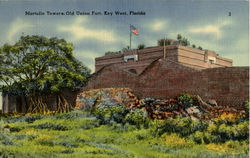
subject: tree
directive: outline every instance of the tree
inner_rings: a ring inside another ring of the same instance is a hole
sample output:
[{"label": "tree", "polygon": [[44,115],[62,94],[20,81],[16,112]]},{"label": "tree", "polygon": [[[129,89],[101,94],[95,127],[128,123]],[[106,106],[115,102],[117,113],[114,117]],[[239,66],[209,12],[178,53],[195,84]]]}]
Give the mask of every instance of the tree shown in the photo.
[{"label": "tree", "polygon": [[145,44],[139,44],[138,47],[138,49],[144,49],[146,47]]},{"label": "tree", "polygon": [[57,94],[58,104],[58,111],[66,111],[72,108],[70,104],[60,95],[60,91],[67,89],[74,91],[85,85],[90,74],[90,70],[73,56],[73,50],[74,48],[72,44],[68,43],[63,39],[59,39],[55,37],[51,38],[47,38],[43,36],[21,36],[20,40],[13,45],[7,44],[3,45],[0,49],[0,90],[6,93],[17,95],[25,95],[28,99],[28,108],[27,112],[44,112],[48,110],[48,106],[44,102],[42,98],[43,94],[53,93]]},{"label": "tree", "polygon": [[198,49],[203,50],[201,46],[199,46]]},{"label": "tree", "polygon": [[183,38],[182,37],[179,33],[177,36],[177,40],[179,41]]},{"label": "tree", "polygon": [[166,45],[170,45],[171,43],[171,41],[167,39],[161,38],[163,39],[158,40],[158,46],[164,46],[164,40],[166,40],[165,43]]},{"label": "tree", "polygon": [[123,53],[129,51],[130,50],[130,46],[128,46],[123,48],[122,47],[122,51]]}]

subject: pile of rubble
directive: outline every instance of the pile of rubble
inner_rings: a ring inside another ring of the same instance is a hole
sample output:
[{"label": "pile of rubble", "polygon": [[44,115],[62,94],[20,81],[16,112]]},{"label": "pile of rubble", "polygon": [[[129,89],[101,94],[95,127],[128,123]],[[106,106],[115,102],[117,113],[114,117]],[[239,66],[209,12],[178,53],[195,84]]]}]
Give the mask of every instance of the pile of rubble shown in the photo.
[{"label": "pile of rubble", "polygon": [[194,102],[192,105],[188,106],[183,105],[183,103],[176,98],[170,99],[160,99],[148,98],[140,99],[135,95],[133,93],[131,89],[127,88],[105,88],[103,89],[97,89],[85,91],[77,96],[76,109],[92,109],[100,107],[108,107],[120,105],[124,105],[130,109],[137,108],[142,108],[146,110],[150,118],[164,119],[177,116],[184,116],[189,117],[193,119],[204,119],[209,120],[217,117],[223,113],[233,113],[240,116],[245,116],[245,110],[238,110],[231,107],[221,107],[217,105],[215,101],[209,104],[205,102],[198,96],[191,96]]},{"label": "pile of rubble", "polygon": [[127,88],[104,88],[100,89],[96,89],[85,91],[79,94],[78,95],[76,101],[76,109],[94,109],[100,107],[108,107],[120,105],[124,105],[128,107],[134,107],[135,105],[139,105],[139,99],[132,93],[131,89]]}]

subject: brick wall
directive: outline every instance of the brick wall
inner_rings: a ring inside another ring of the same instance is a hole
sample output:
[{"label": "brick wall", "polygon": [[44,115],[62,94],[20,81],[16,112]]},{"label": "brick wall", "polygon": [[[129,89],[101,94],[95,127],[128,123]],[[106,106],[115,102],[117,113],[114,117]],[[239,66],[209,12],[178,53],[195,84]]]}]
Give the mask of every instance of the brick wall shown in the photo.
[{"label": "brick wall", "polygon": [[133,89],[136,94],[140,97],[170,98],[175,97],[183,93],[188,93],[201,96],[206,101],[210,99],[215,99],[219,105],[226,106],[232,106],[241,107],[244,101],[248,100],[249,92],[248,88],[249,86],[249,67],[235,67],[217,68],[200,70],[191,68],[172,60],[159,59],[155,61],[143,71],[143,73],[139,75],[135,75],[131,73],[128,73],[112,65],[105,67],[91,78],[84,90],[96,88],[121,87],[128,87]]}]

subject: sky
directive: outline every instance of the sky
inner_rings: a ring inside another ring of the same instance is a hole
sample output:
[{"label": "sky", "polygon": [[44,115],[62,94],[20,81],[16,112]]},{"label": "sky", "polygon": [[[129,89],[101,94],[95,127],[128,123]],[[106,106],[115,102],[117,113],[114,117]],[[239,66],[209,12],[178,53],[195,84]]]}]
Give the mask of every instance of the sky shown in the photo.
[{"label": "sky", "polygon": [[[129,45],[129,25],[131,24],[137,28],[139,32],[139,36],[132,36],[132,48],[136,48],[140,44],[144,44],[148,47],[157,45],[157,40],[165,37],[173,39],[176,39],[177,34],[180,34],[188,39],[191,43],[206,49],[212,50],[221,56],[233,59],[233,66],[249,66],[249,10],[248,1],[244,0],[231,0],[227,1],[221,0],[142,0],[71,0],[45,0],[41,1],[37,0],[14,0],[0,0],[0,46],[6,43],[13,44],[23,35],[42,35],[48,37],[56,37],[65,39],[68,42],[73,43],[75,56],[94,72],[94,58],[102,56],[108,51],[118,51]],[[41,12],[46,13],[43,15],[25,15],[25,11],[34,12]],[[47,15],[47,11],[64,13],[64,15]],[[130,15],[130,11],[139,12],[144,12],[146,15]],[[89,12],[89,15],[76,15],[76,11],[83,12]],[[114,15],[116,11],[127,12],[127,15]],[[114,13],[111,15],[104,15],[105,11]],[[101,12],[101,15],[91,15],[93,13]],[[74,13],[74,15],[66,15],[68,13]]]}]

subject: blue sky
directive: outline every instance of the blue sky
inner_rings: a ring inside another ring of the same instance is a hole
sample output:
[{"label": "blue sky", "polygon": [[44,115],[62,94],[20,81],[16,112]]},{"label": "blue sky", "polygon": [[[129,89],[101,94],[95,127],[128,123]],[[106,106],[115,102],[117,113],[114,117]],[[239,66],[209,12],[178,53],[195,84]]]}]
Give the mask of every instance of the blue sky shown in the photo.
[{"label": "blue sky", "polygon": [[[53,1],[46,0],[44,1],[10,1],[0,1],[0,45],[16,42],[21,35],[31,35],[36,34],[51,37],[55,36],[66,39],[69,42],[73,43],[75,47],[75,54],[85,65],[94,70],[94,57],[101,56],[107,51],[117,51],[129,45],[129,23],[138,28],[140,36],[132,36],[132,48],[134,48],[139,44],[143,43],[147,46],[155,46],[157,40],[165,36],[171,38],[175,39],[177,34],[179,33],[186,37],[193,43],[201,46],[205,49],[213,50],[222,56],[234,59],[234,66],[242,66],[249,65],[248,44],[248,1],[204,1],[197,1],[193,0],[187,1],[175,0],[129,0],[123,1],[111,0]],[[103,15],[97,16],[89,15],[91,16],[46,16],[25,16],[25,11],[44,11],[60,12],[73,11],[86,11],[84,12],[98,11],[102,12],[107,11],[115,12],[116,10],[121,11],[144,11],[147,15],[107,16]],[[227,15],[231,12],[231,16]]]},{"label": "blue sky", "polygon": [[[132,36],[132,48],[136,48],[137,45],[142,43],[148,46],[155,46],[158,39],[165,37],[175,39],[178,33],[188,38],[190,42],[201,46],[205,49],[213,50],[222,56],[233,59],[235,66],[249,66],[249,46],[248,29],[249,25],[248,6],[248,1],[242,0],[233,0],[229,1],[217,0],[188,0],[184,1],[178,0],[95,0],[68,1],[64,0],[53,1],[45,0],[41,1],[35,0],[18,1],[6,0],[0,0],[0,46],[6,43],[14,44],[22,34],[27,35],[43,35],[49,37],[55,37],[63,38],[75,45],[75,56],[80,60],[94,72],[94,58],[103,55],[108,51],[118,51],[129,45],[129,24],[133,24],[139,31],[139,36]],[[103,15],[95,16],[92,15],[88,16],[46,16],[29,16],[25,15],[25,11],[37,12],[41,11],[44,12],[49,11],[53,12],[82,11],[88,12],[97,11],[103,12],[108,11],[112,12],[117,11],[144,11],[146,15],[107,16]],[[232,16],[228,16],[230,11]]]}]

